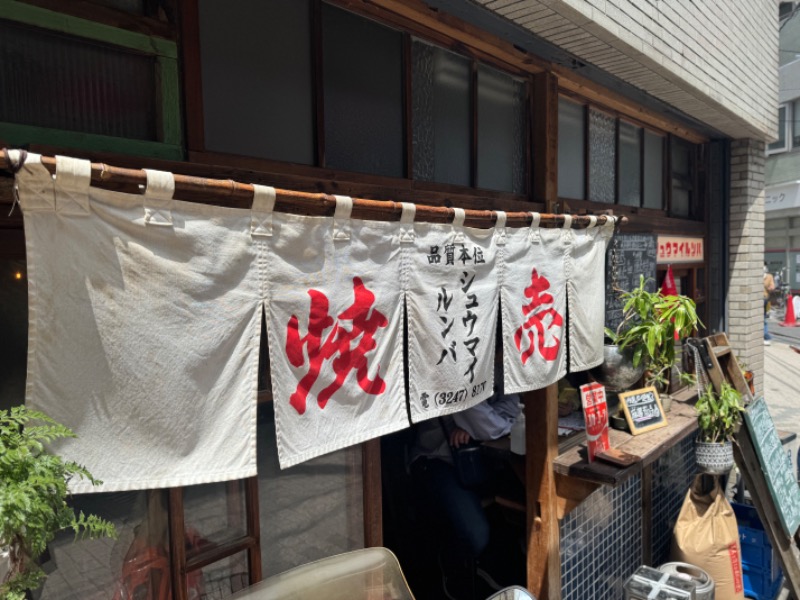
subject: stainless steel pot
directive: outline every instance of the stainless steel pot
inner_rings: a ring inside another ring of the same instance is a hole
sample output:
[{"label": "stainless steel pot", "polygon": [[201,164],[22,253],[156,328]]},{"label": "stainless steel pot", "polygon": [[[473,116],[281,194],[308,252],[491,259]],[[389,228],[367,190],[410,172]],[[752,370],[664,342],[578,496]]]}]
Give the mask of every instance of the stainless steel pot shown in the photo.
[{"label": "stainless steel pot", "polygon": [[615,392],[625,391],[635,384],[642,377],[645,367],[643,362],[637,367],[633,367],[632,354],[626,350],[621,352],[617,345],[604,345],[604,362],[590,371],[592,377],[605,386],[608,391]]}]

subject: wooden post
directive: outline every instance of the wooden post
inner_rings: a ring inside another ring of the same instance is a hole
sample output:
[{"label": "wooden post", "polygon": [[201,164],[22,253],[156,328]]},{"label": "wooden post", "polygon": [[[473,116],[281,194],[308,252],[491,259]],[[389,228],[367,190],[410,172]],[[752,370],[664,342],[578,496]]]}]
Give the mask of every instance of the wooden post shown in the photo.
[{"label": "wooden post", "polygon": [[526,420],[526,494],[528,539],[527,548],[527,588],[540,600],[560,600],[561,596],[559,527],[555,476],[552,465],[558,453],[557,427],[558,423],[558,404],[557,385],[523,394]]},{"label": "wooden post", "polygon": [[[558,502],[553,462],[558,454],[558,390],[555,384],[543,389],[524,394],[526,421],[526,446],[527,516],[528,538],[527,551],[528,589],[540,600],[561,600],[560,552]],[[552,73],[544,72],[534,76],[533,95],[533,196],[535,201],[544,203],[546,211],[555,209],[558,201],[558,80]]]},{"label": "wooden post", "polygon": [[364,496],[363,501],[364,541],[366,547],[377,547],[383,545],[382,499],[381,476],[381,451],[379,438],[366,441],[362,445],[362,467]]}]

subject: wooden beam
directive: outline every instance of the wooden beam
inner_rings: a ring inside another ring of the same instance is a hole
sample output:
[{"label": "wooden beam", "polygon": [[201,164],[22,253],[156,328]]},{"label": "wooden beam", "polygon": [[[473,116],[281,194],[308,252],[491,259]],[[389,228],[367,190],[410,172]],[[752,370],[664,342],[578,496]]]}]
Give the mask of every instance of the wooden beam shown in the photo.
[{"label": "wooden beam", "polygon": [[[182,487],[168,489],[169,544],[169,550],[171,570],[172,596],[174,600],[188,600],[188,594],[186,582],[186,554],[183,491]],[[151,493],[164,493],[158,490]]]},{"label": "wooden beam", "polygon": [[380,439],[373,439],[362,443],[363,501],[364,535],[365,547],[377,547],[383,545],[382,498],[381,469],[381,458]]},{"label": "wooden beam", "polygon": [[561,595],[559,521],[556,485],[552,464],[558,453],[557,427],[558,423],[558,401],[557,386],[553,385],[543,389],[523,394],[526,420],[526,461],[527,549],[527,587],[538,600],[560,600]]},{"label": "wooden beam", "polygon": [[564,475],[556,472],[554,473],[558,506],[558,519],[561,520],[575,508],[581,504],[588,496],[600,487],[600,484]]},{"label": "wooden beam", "polygon": [[534,76],[534,85],[533,140],[534,170],[533,193],[534,201],[544,203],[547,210],[556,208],[558,200],[558,93],[557,80],[551,73],[542,73]]}]

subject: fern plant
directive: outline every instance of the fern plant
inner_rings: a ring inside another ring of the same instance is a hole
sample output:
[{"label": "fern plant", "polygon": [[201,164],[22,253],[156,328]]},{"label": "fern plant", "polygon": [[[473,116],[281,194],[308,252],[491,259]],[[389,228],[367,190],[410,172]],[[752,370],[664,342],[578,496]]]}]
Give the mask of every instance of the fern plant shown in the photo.
[{"label": "fern plant", "polygon": [[77,514],[67,503],[69,481],[74,477],[86,478],[95,485],[99,484],[85,468],[47,451],[44,446],[58,439],[76,437],[72,431],[41,412],[30,410],[23,405],[0,411],[0,545],[9,548],[10,570],[0,583],[0,598],[11,600],[24,600],[26,590],[35,589],[42,584],[46,576],[38,564],[38,559],[58,532],[70,529],[74,531],[76,540],[85,538],[116,537],[114,525],[94,515]]}]

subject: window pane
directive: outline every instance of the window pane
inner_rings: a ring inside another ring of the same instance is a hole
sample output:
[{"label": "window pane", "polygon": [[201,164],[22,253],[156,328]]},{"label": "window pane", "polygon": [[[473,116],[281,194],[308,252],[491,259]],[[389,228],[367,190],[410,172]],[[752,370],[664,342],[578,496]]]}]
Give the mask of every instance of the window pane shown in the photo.
[{"label": "window pane", "polygon": [[402,37],[400,33],[331,6],[324,4],[322,8],[323,24],[325,143],[326,167],[398,177],[404,176],[402,56]]},{"label": "window pane", "polygon": [[768,149],[773,150],[784,149],[786,145],[786,106],[782,106],[779,108],[778,119],[778,138],[774,143],[769,144]]},{"label": "window pane", "polygon": [[278,463],[273,404],[269,402],[259,406],[258,433],[258,475],[261,510],[260,518],[263,576],[267,577],[304,563],[351,550],[362,548],[364,539],[361,446],[357,445],[304,462],[289,469],[281,470]]},{"label": "window pane", "polygon": [[525,193],[525,160],[526,126],[524,106],[525,102],[525,88],[524,83],[510,76],[488,67],[480,65],[478,69],[478,146],[477,187],[481,188],[521,193]]},{"label": "window pane", "polygon": [[589,200],[596,202],[613,203],[615,199],[615,143],[616,121],[613,117],[599,111],[591,109],[589,113]]},{"label": "window pane", "polygon": [[27,356],[27,336],[28,306],[26,264],[24,260],[1,259],[0,264],[0,329],[3,333],[3,342],[0,346],[0,411],[24,403],[25,394]]},{"label": "window pane", "polygon": [[693,146],[673,137],[671,145],[672,195],[671,206],[671,215],[686,217],[690,216],[693,196],[693,164],[694,150]]},{"label": "window pane", "polygon": [[414,179],[470,186],[471,117],[470,98],[470,63],[468,59],[414,39],[412,48],[413,140]]},{"label": "window pane", "polygon": [[619,182],[619,203],[630,206],[640,206],[641,200],[641,128],[620,120],[619,127],[620,175]]},{"label": "window pane", "polygon": [[55,567],[55,571],[48,576],[42,589],[41,600],[64,600],[68,599],[95,600],[149,598],[149,590],[170,598],[171,582],[169,556],[169,526],[164,490],[111,493],[85,494],[74,497],[71,503],[75,510],[98,515],[114,523],[118,534],[118,540],[105,538],[75,542],[75,534],[71,531],[63,531],[48,546],[52,562],[44,568]]},{"label": "window pane", "polygon": [[308,2],[292,0],[274,0],[268,3],[257,0],[240,0],[234,9],[226,3],[213,0],[198,0],[202,65],[203,101],[206,149],[216,151],[305,164],[314,164],[314,120]]},{"label": "window pane", "polygon": [[157,140],[156,78],[155,58],[113,46],[0,20],[0,107],[0,121],[41,127],[144,140]]},{"label": "window pane", "polygon": [[234,593],[249,586],[247,551],[243,551],[205,566],[201,569],[187,573],[186,578],[190,599],[207,600],[221,600],[228,597]]},{"label": "window pane", "polygon": [[187,557],[202,548],[226,543],[243,536],[247,533],[244,485],[241,480],[227,482],[184,487],[184,513],[187,544]]},{"label": "window pane", "polygon": [[583,199],[585,186],[585,154],[584,150],[585,112],[583,106],[560,98],[559,103],[558,143],[558,196],[566,198]]},{"label": "window pane", "polygon": [[663,202],[664,144],[664,138],[660,136],[645,130],[644,135],[644,200],[643,204],[645,208],[663,209]]}]

